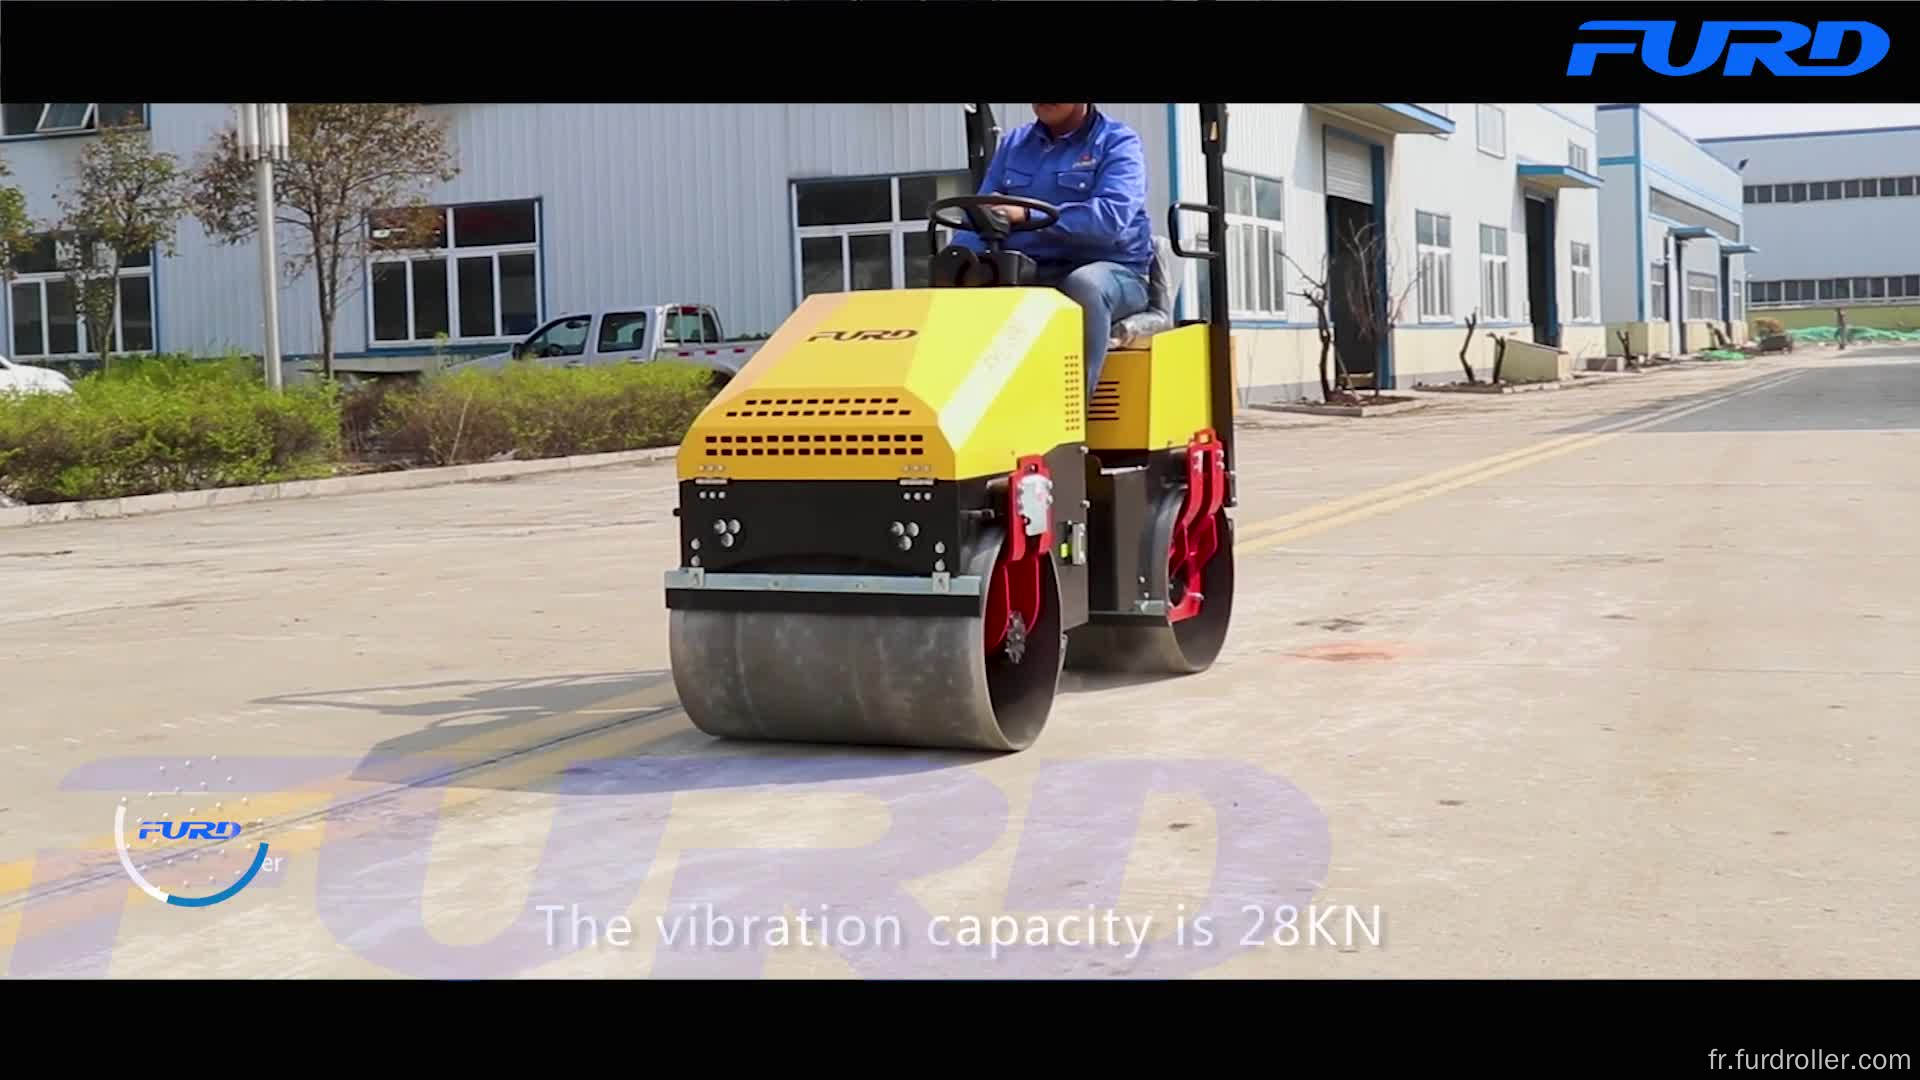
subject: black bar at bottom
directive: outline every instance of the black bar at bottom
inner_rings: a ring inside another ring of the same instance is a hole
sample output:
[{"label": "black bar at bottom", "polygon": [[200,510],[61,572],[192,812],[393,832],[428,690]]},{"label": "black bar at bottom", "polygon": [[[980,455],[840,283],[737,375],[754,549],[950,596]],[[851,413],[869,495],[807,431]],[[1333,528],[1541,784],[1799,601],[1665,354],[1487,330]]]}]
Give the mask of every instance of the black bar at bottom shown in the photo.
[{"label": "black bar at bottom", "polygon": [[797,590],[746,590],[691,588],[670,588],[665,591],[665,604],[670,609],[751,612],[926,616],[978,616],[984,600],[981,596],[965,594],[908,595],[849,592],[809,592]]}]

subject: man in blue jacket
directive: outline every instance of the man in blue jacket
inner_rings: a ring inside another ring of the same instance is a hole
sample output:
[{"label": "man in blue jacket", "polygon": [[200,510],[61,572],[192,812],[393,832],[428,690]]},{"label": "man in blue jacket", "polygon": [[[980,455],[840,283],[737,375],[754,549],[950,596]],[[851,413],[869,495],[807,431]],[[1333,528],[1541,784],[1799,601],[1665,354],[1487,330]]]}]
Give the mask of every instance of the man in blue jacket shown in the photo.
[{"label": "man in blue jacket", "polygon": [[[995,152],[978,195],[999,194],[1040,200],[1060,208],[1058,221],[1044,228],[1010,234],[1003,248],[1024,253],[1036,262],[1039,284],[1058,288],[1085,310],[1083,361],[1089,395],[1097,384],[1114,322],[1145,309],[1149,301],[1148,275],[1153,254],[1151,223],[1147,206],[1148,174],[1142,140],[1131,128],[1086,103],[1034,103],[1035,122],[1007,134]],[[1024,206],[996,206],[991,209],[1017,226],[1030,215]],[[982,252],[986,247],[975,232],[956,232],[952,242]]]}]

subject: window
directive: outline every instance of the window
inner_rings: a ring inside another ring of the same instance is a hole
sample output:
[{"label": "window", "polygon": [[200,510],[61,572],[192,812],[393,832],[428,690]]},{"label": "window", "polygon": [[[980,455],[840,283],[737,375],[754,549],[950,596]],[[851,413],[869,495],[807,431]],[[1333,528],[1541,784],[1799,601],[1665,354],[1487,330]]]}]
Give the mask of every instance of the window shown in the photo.
[{"label": "window", "polygon": [[1784,283],[1784,297],[1787,302],[1797,302],[1803,299],[1810,300],[1815,298],[1810,295],[1802,296],[1800,280],[1791,280]]},{"label": "window", "polygon": [[522,337],[539,324],[539,207],[533,200],[425,208],[376,214],[369,223],[374,250],[369,271],[370,340],[377,345],[428,343],[443,333],[452,341],[481,341]]},{"label": "window", "polygon": [[1795,203],[1799,203],[1807,201],[1808,193],[1806,183],[1793,183],[1790,189],[1791,194],[1790,201]]},{"label": "window", "polygon": [[[13,261],[14,278],[8,287],[10,354],[17,357],[63,358],[97,355],[98,343],[89,332],[74,283],[66,274],[76,252],[72,245],[49,234],[37,237],[36,246]],[[143,252],[123,257],[111,352],[144,352],[153,350],[153,298],[150,253]]]},{"label": "window", "polygon": [[1861,181],[1856,179],[1854,180],[1847,180],[1843,182],[1844,197],[1848,198],[1855,198],[1862,197]]},{"label": "window", "polygon": [[1419,290],[1419,315],[1422,320],[1448,321],[1452,318],[1451,253],[1450,216],[1416,211],[1417,257],[1420,277]]},{"label": "window", "polygon": [[1590,172],[1590,160],[1588,150],[1584,145],[1574,142],[1568,142],[1568,162],[1571,167],[1582,172]]},{"label": "window", "polygon": [[1826,197],[1826,191],[1827,185],[1822,182],[1812,182],[1808,187],[1808,201],[1823,201]]},{"label": "window", "polygon": [[646,344],[648,313],[644,311],[628,312],[610,312],[603,317],[597,343],[597,351],[603,353],[629,351],[641,348]]},{"label": "window", "polygon": [[1495,156],[1504,157],[1506,152],[1505,112],[1499,105],[1477,104],[1477,145],[1479,149]]},{"label": "window", "polygon": [[1718,289],[1716,276],[1707,273],[1689,272],[1687,276],[1687,318],[1697,320],[1716,320],[1719,316],[1717,298]]},{"label": "window", "polygon": [[1833,294],[1835,299],[1851,299],[1851,288],[1851,278],[1837,278],[1831,280]]},{"label": "window", "polygon": [[1235,301],[1232,314],[1239,317],[1286,318],[1284,279],[1284,186],[1280,180],[1229,170],[1225,174],[1228,266],[1230,288]]},{"label": "window", "polygon": [[1904,176],[1897,179],[1897,195],[1902,196],[1913,196],[1916,192],[1916,176]]},{"label": "window", "polygon": [[1753,201],[1759,204],[1768,204],[1772,202],[1773,188],[1769,185],[1761,185],[1754,188],[1755,197]]},{"label": "window", "polygon": [[1920,275],[1906,275],[1904,279],[1906,294],[1909,297],[1920,297]]},{"label": "window", "polygon": [[1587,320],[1593,317],[1592,297],[1592,249],[1588,243],[1572,242],[1571,248],[1572,318],[1576,321]]},{"label": "window", "polygon": [[146,105],[140,104],[65,103],[9,103],[0,108],[0,133],[7,137],[29,137],[77,133],[130,124],[144,124]]},{"label": "window", "polygon": [[865,178],[802,180],[793,183],[796,273],[801,300],[815,293],[926,287],[930,280],[927,262],[937,247],[945,245],[950,234],[942,228],[930,249],[927,236],[927,209],[938,199],[972,192],[969,174],[961,172]]},{"label": "window", "polygon": [[1829,200],[1838,200],[1844,198],[1844,186],[1842,181],[1828,181],[1825,186],[1826,188],[1826,198]]},{"label": "window", "polygon": [[1649,321],[1668,322],[1667,265],[1663,262],[1655,262],[1650,267],[1649,279],[1650,287],[1650,297],[1648,317]]},{"label": "window", "polygon": [[1789,202],[1791,195],[1791,185],[1786,183],[1773,184],[1773,201],[1778,202]]},{"label": "window", "polygon": [[1820,279],[1817,283],[1818,300],[1830,300],[1835,299],[1835,283],[1833,279]]},{"label": "window", "polygon": [[720,333],[712,312],[699,307],[687,306],[668,311],[662,333],[662,342],[677,344],[696,344],[719,342]]},{"label": "window", "polygon": [[1490,321],[1507,321],[1510,317],[1507,229],[1482,224],[1479,229],[1480,237],[1480,286],[1483,316]]},{"label": "window", "polygon": [[527,339],[524,346],[526,354],[535,357],[566,357],[583,355],[591,322],[591,316],[577,315],[560,318],[541,328],[538,332]]}]

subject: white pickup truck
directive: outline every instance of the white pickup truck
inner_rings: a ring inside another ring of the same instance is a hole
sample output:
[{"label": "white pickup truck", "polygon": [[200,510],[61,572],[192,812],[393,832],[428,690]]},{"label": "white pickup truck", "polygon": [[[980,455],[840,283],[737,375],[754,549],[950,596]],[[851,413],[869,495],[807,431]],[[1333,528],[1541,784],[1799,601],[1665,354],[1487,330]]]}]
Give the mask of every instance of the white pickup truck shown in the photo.
[{"label": "white pickup truck", "polygon": [[507,351],[452,365],[457,367],[500,367],[517,359],[564,367],[665,360],[705,366],[713,370],[716,387],[731,379],[763,344],[762,339],[725,339],[716,309],[706,304],[660,304],[648,306],[616,306],[594,311],[568,313],[547,321]]}]

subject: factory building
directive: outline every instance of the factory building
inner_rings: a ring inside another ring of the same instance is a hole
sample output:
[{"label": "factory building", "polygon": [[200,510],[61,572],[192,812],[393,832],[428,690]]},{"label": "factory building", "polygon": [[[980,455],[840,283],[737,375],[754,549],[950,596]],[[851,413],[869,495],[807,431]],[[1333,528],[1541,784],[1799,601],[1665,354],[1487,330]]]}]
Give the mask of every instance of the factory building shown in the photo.
[{"label": "factory building", "polygon": [[1676,126],[1639,104],[1599,105],[1600,176],[1606,181],[1599,220],[1607,241],[1601,253],[1602,308],[1609,354],[1621,354],[1623,333],[1635,355],[1677,355],[1747,341],[1745,292],[1746,260],[1756,252],[1744,229],[1740,174]]},{"label": "factory building", "polygon": [[[612,306],[686,302],[715,305],[727,338],[770,334],[804,297],[819,291],[911,287],[926,281],[928,202],[968,190],[963,108],[960,104],[445,104],[426,107],[448,124],[461,173],[429,194],[445,215],[443,249],[377,254],[357,271],[334,331],[342,368],[405,364],[432,351],[497,352],[566,313]],[[1557,346],[1579,367],[1605,350],[1600,125],[1592,104],[1233,104],[1227,152],[1230,263],[1238,386],[1249,401],[1318,397],[1319,336],[1309,281],[1330,285],[1335,349],[1358,386],[1398,387],[1458,377],[1461,347],[1484,372],[1497,334]],[[258,258],[252,245],[220,246],[184,219],[175,251],[129,269],[117,338],[122,349],[207,353],[264,348]],[[112,117],[140,117],[157,147],[190,164],[231,120],[223,104],[84,105],[7,104],[0,151],[36,218],[48,218],[92,129]],[[8,354],[37,363],[84,356],[92,349],[52,247],[20,263],[1,301]],[[1149,212],[1164,235],[1170,203],[1205,199],[1196,112],[1190,104],[1100,104],[1140,133],[1149,161]],[[312,280],[281,281],[282,351],[310,356],[321,343]],[[1205,276],[1187,259],[1178,314],[1200,317]],[[1026,104],[995,106],[1003,130],[1032,120]],[[1198,214],[1182,221],[1187,248],[1203,236]],[[1356,262],[1355,244],[1377,257]]]},{"label": "factory building", "polygon": [[1704,148],[1739,174],[1752,243],[1758,249],[1748,261],[1747,298],[1754,315],[1769,315],[1792,327],[1834,324],[1835,309],[1844,308],[1850,324],[1896,329],[1920,329],[1920,127],[1907,126],[1703,139]]}]

